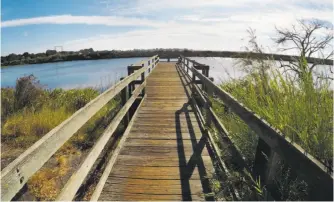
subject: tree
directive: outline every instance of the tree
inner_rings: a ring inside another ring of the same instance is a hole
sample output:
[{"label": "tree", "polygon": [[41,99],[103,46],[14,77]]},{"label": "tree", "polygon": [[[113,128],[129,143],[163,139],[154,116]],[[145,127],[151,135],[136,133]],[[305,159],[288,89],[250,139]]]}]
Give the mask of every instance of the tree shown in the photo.
[{"label": "tree", "polygon": [[[287,67],[286,71],[294,71],[301,80],[307,78],[312,80],[312,73],[315,67],[322,64],[322,60],[318,60],[313,63],[309,65],[307,62],[307,58],[314,57],[320,57],[323,59],[333,59],[333,48],[331,44],[333,37],[332,33],[329,31],[334,29],[327,27],[325,23],[321,21],[317,20],[309,21],[303,20],[299,20],[297,25],[292,25],[292,28],[286,29],[276,27],[276,30],[278,37],[274,40],[276,44],[281,45],[286,47],[280,49],[281,51],[294,50],[298,50],[300,58],[294,58],[294,61],[292,61],[287,64],[280,63],[282,67]],[[325,55],[325,51],[329,51],[329,53]],[[328,77],[328,79],[334,79],[329,77]]]},{"label": "tree", "polygon": [[7,57],[9,61],[18,60],[19,58],[19,56],[13,53],[11,55],[10,53]]},{"label": "tree", "polygon": [[58,52],[55,50],[47,50],[46,53],[47,56],[54,55]]},{"label": "tree", "polygon": [[28,52],[24,52],[23,55],[24,57],[28,57],[29,55],[29,53]]}]

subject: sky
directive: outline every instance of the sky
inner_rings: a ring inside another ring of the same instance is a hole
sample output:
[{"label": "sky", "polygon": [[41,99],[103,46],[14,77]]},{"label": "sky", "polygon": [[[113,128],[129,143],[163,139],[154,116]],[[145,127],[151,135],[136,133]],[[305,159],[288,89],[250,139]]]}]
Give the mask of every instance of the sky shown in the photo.
[{"label": "sky", "polygon": [[243,51],[248,42],[248,36],[247,29],[251,28],[256,31],[257,40],[264,48],[266,52],[279,52],[278,47],[272,42],[276,35],[275,26],[282,28],[289,27],[298,20],[322,20],[333,27],[333,0],[327,0],[1,0],[1,55],[28,52],[32,53],[43,52],[48,49],[54,49],[68,51],[75,51],[86,48],[92,48],[96,50],[106,50],[119,49],[117,50],[160,48],[183,48],[203,50],[218,50]]}]

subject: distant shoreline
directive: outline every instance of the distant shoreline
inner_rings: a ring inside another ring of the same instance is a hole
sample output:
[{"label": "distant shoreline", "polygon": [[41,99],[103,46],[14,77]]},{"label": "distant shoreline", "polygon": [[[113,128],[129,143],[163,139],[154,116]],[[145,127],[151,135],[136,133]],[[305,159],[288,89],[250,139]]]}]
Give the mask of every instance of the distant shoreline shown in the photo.
[{"label": "distant shoreline", "polygon": [[[14,66],[20,65],[35,64],[39,64],[60,62],[71,61],[90,60],[109,59],[128,58],[143,57],[150,57],[157,54],[162,58],[177,58],[181,55],[188,57],[214,57],[237,58],[258,58],[265,59],[265,58],[277,60],[288,61],[294,61],[300,58],[297,56],[286,55],[276,54],[270,54],[266,53],[262,54],[251,52],[220,51],[202,51],[182,49],[162,49],[140,50],[118,51],[114,50],[110,51],[95,51],[92,49],[86,49],[75,52],[73,51],[64,51],[58,52],[54,50],[49,50],[44,53],[31,54],[27,53],[17,55],[15,54],[11,54],[7,56],[1,56],[1,68],[8,68]],[[308,63],[316,63],[326,65],[333,65],[333,60],[325,60],[317,58],[307,58]]]},{"label": "distant shoreline", "polygon": [[19,66],[24,65],[28,65],[43,64],[47,64],[63,62],[73,62],[78,61],[95,60],[103,60],[114,59],[118,59],[135,58],[143,58],[141,57],[126,57],[122,58],[105,58],[91,59],[87,59],[71,60],[65,60],[53,61],[38,63],[25,63],[10,65],[5,65],[7,66],[1,65],[1,69],[3,69]]}]

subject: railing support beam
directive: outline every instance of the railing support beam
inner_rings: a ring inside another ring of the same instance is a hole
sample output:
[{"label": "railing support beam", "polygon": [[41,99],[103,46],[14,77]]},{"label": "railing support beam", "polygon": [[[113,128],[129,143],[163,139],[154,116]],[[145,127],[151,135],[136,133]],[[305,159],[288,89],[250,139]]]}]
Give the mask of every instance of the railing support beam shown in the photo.
[{"label": "railing support beam", "polygon": [[[121,102],[122,106],[124,106],[128,100],[129,99],[129,95],[128,91],[129,85],[125,87],[121,92]],[[129,112],[127,112],[124,117],[123,120],[124,129],[125,128],[127,128],[130,118]],[[119,80],[123,80],[124,79],[123,77]]]}]

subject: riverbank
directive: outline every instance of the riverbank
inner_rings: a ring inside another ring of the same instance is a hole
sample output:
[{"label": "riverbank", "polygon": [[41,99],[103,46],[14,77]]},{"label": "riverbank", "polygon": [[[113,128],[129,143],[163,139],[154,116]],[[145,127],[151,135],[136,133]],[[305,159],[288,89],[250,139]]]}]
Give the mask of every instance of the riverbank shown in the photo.
[{"label": "riverbank", "polygon": [[[26,52],[22,54],[11,54],[7,56],[1,56],[1,66],[6,66],[6,68],[16,65],[29,64],[34,64],[51,63],[67,61],[92,60],[122,58],[149,57],[158,54],[160,58],[177,58],[181,55],[188,57],[213,57],[236,58],[245,58],[268,59],[288,61],[293,61],[299,58],[296,56],[264,53],[262,54],[251,52],[220,51],[205,51],[182,49],[159,49],[137,50],[130,50],[122,51],[118,50],[106,51],[95,51],[92,49],[86,49],[78,51],[62,51],[58,52],[54,50],[48,50],[44,53],[30,54]],[[326,65],[333,65],[333,60],[326,60],[315,58],[307,58],[308,63],[314,63]]]}]

